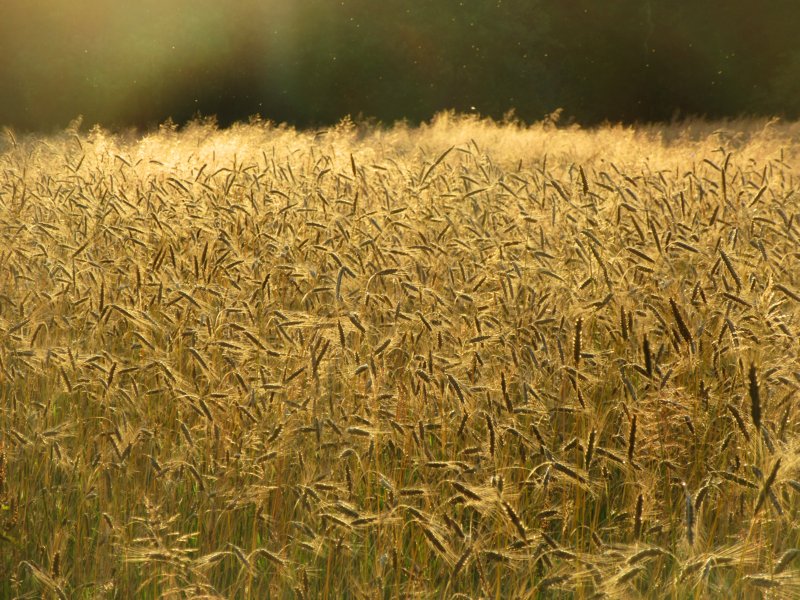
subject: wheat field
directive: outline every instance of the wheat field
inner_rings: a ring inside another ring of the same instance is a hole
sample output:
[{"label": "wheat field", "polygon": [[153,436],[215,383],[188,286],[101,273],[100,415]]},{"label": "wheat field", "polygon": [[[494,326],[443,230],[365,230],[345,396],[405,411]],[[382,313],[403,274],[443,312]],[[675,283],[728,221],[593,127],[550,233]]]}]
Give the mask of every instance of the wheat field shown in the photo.
[{"label": "wheat field", "polygon": [[798,194],[800,125],[761,121],[583,129],[545,122],[530,126],[443,114],[424,126],[364,127],[347,120],[328,130],[302,131],[257,120],[223,130],[206,121],[137,135],[73,128],[52,136],[3,135],[0,156],[0,598],[800,598],[800,417],[796,393],[800,384],[800,204]]}]

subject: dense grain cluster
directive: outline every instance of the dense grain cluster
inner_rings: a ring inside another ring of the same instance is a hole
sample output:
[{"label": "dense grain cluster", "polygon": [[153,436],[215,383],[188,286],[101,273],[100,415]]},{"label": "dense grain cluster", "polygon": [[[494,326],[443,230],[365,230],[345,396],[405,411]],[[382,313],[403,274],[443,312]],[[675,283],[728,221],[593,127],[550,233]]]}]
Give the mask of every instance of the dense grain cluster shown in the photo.
[{"label": "dense grain cluster", "polygon": [[706,597],[800,596],[798,418],[800,298],[800,226],[795,174],[797,131],[791,126],[741,124],[742,132],[602,129],[593,132],[495,124],[445,116],[422,129],[359,130],[347,122],[327,131],[303,133],[259,123],[223,131],[197,123],[180,132],[168,127],[140,139],[72,131],[42,139],[4,138],[0,163],[0,576],[0,597],[301,597]]}]

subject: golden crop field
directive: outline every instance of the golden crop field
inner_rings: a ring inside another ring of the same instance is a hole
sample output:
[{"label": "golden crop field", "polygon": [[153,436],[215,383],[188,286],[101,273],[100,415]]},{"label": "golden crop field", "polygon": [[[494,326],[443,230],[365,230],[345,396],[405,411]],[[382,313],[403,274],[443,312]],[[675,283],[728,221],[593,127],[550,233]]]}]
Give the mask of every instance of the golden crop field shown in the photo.
[{"label": "golden crop field", "polygon": [[305,132],[261,122],[221,130],[206,122],[161,129],[143,137],[73,129],[47,137],[4,135],[0,150],[0,598],[52,598],[800,598],[800,408],[800,268],[799,125],[762,121],[585,130],[542,123],[527,127],[444,114],[423,127],[367,128],[344,121],[334,129]]}]

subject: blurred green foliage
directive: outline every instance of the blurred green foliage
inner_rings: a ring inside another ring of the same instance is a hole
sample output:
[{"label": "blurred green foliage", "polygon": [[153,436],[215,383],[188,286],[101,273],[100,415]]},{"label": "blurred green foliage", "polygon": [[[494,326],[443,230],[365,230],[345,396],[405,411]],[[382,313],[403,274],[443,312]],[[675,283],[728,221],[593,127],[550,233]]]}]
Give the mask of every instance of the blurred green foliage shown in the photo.
[{"label": "blurred green foliage", "polygon": [[498,118],[513,108],[517,116],[531,122],[560,107],[579,122],[668,120],[677,116],[699,115],[712,118],[757,115],[800,116],[800,4],[795,0],[774,0],[761,4],[746,0],[375,0],[141,0],[135,3],[81,0],[70,3],[47,0],[3,0],[0,15],[0,123],[28,130],[61,127],[77,115],[109,126],[152,125],[170,117],[181,123],[196,114],[217,115],[222,124],[254,115],[304,126],[337,122],[343,115],[362,115],[384,121],[428,119],[439,110],[473,111]]}]

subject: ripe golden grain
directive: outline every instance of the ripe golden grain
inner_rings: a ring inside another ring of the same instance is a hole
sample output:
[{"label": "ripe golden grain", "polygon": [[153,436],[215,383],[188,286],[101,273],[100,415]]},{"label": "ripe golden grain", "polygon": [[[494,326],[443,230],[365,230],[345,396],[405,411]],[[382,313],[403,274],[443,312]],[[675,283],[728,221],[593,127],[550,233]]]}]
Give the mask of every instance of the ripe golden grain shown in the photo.
[{"label": "ripe golden grain", "polygon": [[[341,125],[310,133],[262,123],[219,130],[208,124],[170,125],[139,138],[73,128],[61,135],[17,137],[0,149],[0,569],[0,597],[112,595],[330,598],[381,593],[396,597],[636,596],[684,598],[725,589],[732,597],[792,593],[794,550],[776,556],[760,540],[783,540],[796,526],[800,490],[789,455],[798,442],[792,343],[800,312],[796,217],[790,209],[793,174],[800,167],[793,125],[739,122],[734,153],[725,134],[695,122],[693,134],[651,127],[582,129],[504,125],[447,115],[421,128]],[[87,506],[101,516],[100,528],[81,525]],[[752,427],[737,396],[745,379]]]}]

